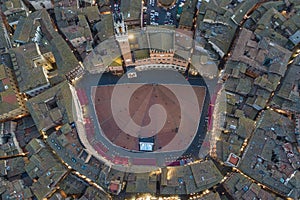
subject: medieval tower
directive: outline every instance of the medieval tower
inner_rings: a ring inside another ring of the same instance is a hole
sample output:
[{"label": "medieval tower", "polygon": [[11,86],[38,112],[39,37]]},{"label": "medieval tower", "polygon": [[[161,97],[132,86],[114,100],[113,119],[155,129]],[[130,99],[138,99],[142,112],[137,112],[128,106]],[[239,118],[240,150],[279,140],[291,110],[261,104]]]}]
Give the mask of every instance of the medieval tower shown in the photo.
[{"label": "medieval tower", "polygon": [[123,14],[121,13],[115,13],[114,16],[114,29],[115,37],[118,42],[121,52],[122,55],[124,60],[125,66],[132,64],[132,57],[129,43],[128,38],[128,30],[126,25],[124,22]]}]

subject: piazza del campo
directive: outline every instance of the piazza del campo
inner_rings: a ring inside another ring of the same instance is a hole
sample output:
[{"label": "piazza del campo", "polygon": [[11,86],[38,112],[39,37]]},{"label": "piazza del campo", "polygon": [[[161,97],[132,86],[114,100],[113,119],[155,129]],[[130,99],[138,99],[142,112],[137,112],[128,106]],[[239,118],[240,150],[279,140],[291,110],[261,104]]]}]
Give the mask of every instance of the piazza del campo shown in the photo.
[{"label": "piazza del campo", "polygon": [[296,200],[300,198],[300,0],[0,0],[0,190],[0,200],[15,200],[171,200]]}]

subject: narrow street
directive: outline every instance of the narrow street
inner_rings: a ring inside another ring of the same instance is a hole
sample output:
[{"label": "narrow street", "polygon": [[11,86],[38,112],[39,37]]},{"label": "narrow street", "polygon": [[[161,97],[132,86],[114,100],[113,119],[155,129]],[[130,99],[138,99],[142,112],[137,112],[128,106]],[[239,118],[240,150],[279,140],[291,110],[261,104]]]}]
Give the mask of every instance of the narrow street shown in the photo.
[{"label": "narrow street", "polygon": [[28,153],[29,152],[25,153],[21,153],[13,155],[5,156],[0,156],[0,160],[5,160],[14,158],[19,157],[27,157]]}]

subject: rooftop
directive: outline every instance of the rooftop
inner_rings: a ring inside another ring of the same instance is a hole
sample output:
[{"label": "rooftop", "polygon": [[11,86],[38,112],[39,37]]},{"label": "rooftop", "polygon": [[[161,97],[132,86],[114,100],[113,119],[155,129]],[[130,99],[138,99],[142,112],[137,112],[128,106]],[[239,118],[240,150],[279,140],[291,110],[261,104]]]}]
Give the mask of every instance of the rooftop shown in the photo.
[{"label": "rooftop", "polygon": [[141,2],[143,1],[137,0],[122,0],[121,4],[120,9],[123,14],[124,18],[125,21],[130,20],[140,20],[141,14]]},{"label": "rooftop", "polygon": [[199,198],[199,200],[211,200],[212,199],[217,200],[221,200],[219,193],[215,192],[209,192],[209,193]]},{"label": "rooftop", "polygon": [[72,195],[76,194],[79,195],[83,194],[88,186],[89,186],[88,183],[80,179],[75,175],[73,174],[69,174],[59,185],[61,189],[62,190],[68,195]]},{"label": "rooftop", "polygon": [[300,43],[300,30],[299,30],[291,36],[289,38],[290,42],[291,41],[296,45]]},{"label": "rooftop", "polygon": [[82,8],[81,7],[80,12],[84,15],[85,15],[89,23],[93,24],[94,23],[100,20],[101,16],[100,14],[97,6],[90,6]]},{"label": "rooftop", "polygon": [[248,179],[242,175],[238,173],[232,173],[228,179],[224,182],[224,186],[227,192],[231,195],[236,199],[242,199],[246,200],[251,199],[276,199],[280,200],[282,198],[277,197],[272,193],[268,191],[263,189],[258,185],[255,183],[253,183]]},{"label": "rooftop", "polygon": [[17,24],[18,21],[21,16],[24,17],[26,17],[26,12],[24,4],[19,0],[11,0],[7,1],[1,1],[1,10],[6,17],[7,21],[10,25]]},{"label": "rooftop", "polygon": [[96,37],[97,36],[99,39],[101,43],[103,41],[114,36],[114,34],[113,19],[112,14],[107,14],[105,15],[101,15],[100,21],[95,24],[94,27],[96,29],[97,33]]},{"label": "rooftop", "polygon": [[65,167],[56,159],[51,151],[47,149],[45,145],[41,140],[34,139],[25,147],[29,150],[33,148],[37,145],[40,147],[38,151],[32,151],[35,153],[29,156],[29,162],[25,165],[25,169],[31,179],[36,179],[37,181],[33,183],[31,188],[34,194],[38,199],[42,199],[52,191],[55,187],[57,183],[67,171]]},{"label": "rooftop", "polygon": [[79,198],[79,200],[91,200],[89,199],[100,200],[106,199],[109,197],[101,191],[92,186],[89,186],[86,190],[82,197]]},{"label": "rooftop", "polygon": [[204,161],[199,163],[193,164],[190,165],[194,178],[195,182],[197,186],[197,190],[201,191],[209,188],[218,183],[222,180],[223,176],[222,175],[214,163],[210,160],[206,161]]},{"label": "rooftop", "polygon": [[56,32],[53,34],[53,38],[50,42],[51,53],[52,52],[55,58],[58,72],[58,76],[60,76],[65,79],[65,74],[66,74],[79,65],[78,61],[77,59],[68,45],[60,35]]},{"label": "rooftop", "polygon": [[174,41],[175,34],[174,30],[170,29],[165,29],[167,28],[162,29],[158,29],[154,27],[147,27],[147,33],[150,41],[150,45],[149,45],[151,49],[163,50],[164,51],[169,50],[173,50],[175,47]]},{"label": "rooftop", "polygon": [[162,168],[161,181],[161,194],[187,194],[199,192],[212,187],[220,182],[223,177],[220,172],[212,161],[208,160],[209,161],[198,162],[200,163],[194,163],[190,165],[186,166],[182,166]]},{"label": "rooftop", "polygon": [[27,102],[27,106],[39,130],[46,130],[52,127],[54,127],[61,123],[63,124],[67,122],[73,122],[72,101],[71,86],[65,81],[47,90],[47,92],[42,93],[32,98]]},{"label": "rooftop", "polygon": [[78,47],[82,45],[89,40],[89,41],[92,40],[92,34],[89,28],[88,30],[87,27],[89,27],[88,23],[84,15],[78,15],[78,19],[79,19],[78,25],[72,25],[67,27],[61,28],[61,30],[66,37],[72,44],[74,47]]},{"label": "rooftop", "polygon": [[[285,137],[286,141],[295,142],[295,138],[293,134],[289,135],[288,133],[293,131],[294,128],[291,120],[284,116],[280,114],[270,110],[266,110],[261,117],[259,124],[248,143],[248,146],[244,154],[239,167],[245,174],[250,175],[254,179],[264,184],[282,194],[288,195],[293,187],[289,184],[284,184],[285,180],[292,174],[294,170],[292,165],[293,161],[287,159],[287,154],[282,147],[283,143],[281,138]],[[280,166],[277,168],[273,168],[273,166]],[[279,167],[283,164],[284,162],[284,167]]]},{"label": "rooftop", "polygon": [[110,38],[102,42],[101,45],[96,46],[94,49],[87,57],[84,61],[84,65],[87,70],[91,72],[95,70],[96,71],[102,71],[102,72],[106,70],[107,66],[109,66],[113,61],[121,56],[120,50],[118,45],[114,38]]},{"label": "rooftop", "polygon": [[236,43],[235,48],[232,53],[231,60],[236,61],[243,62],[258,70],[262,72],[269,72],[283,76],[286,70],[289,59],[292,53],[288,50],[273,42],[268,38],[262,38],[258,43],[255,39],[254,33],[246,29],[242,29],[242,30]]},{"label": "rooftop", "polygon": [[237,24],[239,24],[250,9],[258,2],[260,1],[257,0],[252,0],[254,1],[249,2],[251,1],[245,1],[244,3],[240,4],[240,5],[236,10],[232,17],[232,20]]},{"label": "rooftop", "polygon": [[47,15],[47,13],[45,9],[43,9],[32,13],[27,17],[21,17],[18,23],[18,25],[14,33],[13,37],[13,41],[21,43],[25,43],[32,42],[31,40],[35,35],[37,27],[40,26],[40,19],[43,18],[42,20],[44,20]]},{"label": "rooftop", "polygon": [[[38,52],[37,45],[33,43],[31,43],[12,49],[11,50],[11,56],[13,61],[14,69],[18,83],[18,84],[20,91],[24,93],[37,87],[49,84],[49,81],[47,77],[46,72],[42,66],[35,66],[34,64],[34,60],[38,58],[40,56]],[[36,74],[33,77],[32,74]]]},{"label": "rooftop", "polygon": [[3,22],[2,18],[0,18],[0,48],[6,47],[6,48],[10,47],[10,45],[6,37],[8,36],[5,35],[7,30],[6,29]]},{"label": "rooftop", "polygon": [[33,195],[29,187],[25,185],[23,180],[19,179],[18,179],[11,181],[2,180],[2,178],[0,178],[0,198],[3,199],[14,199],[17,197],[21,199],[29,199],[33,198]]},{"label": "rooftop", "polygon": [[183,7],[183,9],[182,13],[180,17],[179,24],[179,28],[180,26],[184,27],[188,27],[186,28],[191,29],[193,25],[193,21],[194,15],[196,8],[197,0],[189,0],[191,1],[186,1]]},{"label": "rooftop", "polygon": [[143,30],[137,31],[133,29],[134,30],[129,30],[129,41],[131,50],[148,50],[149,48],[148,38],[147,29],[146,31],[142,29]]},{"label": "rooftop", "polygon": [[156,192],[156,188],[157,178],[155,174],[151,176],[151,174],[147,173],[144,173],[140,174],[129,174],[129,175],[126,187],[126,192],[129,193],[135,193],[133,194],[140,193],[148,193],[155,194]]},{"label": "rooftop", "polygon": [[[26,110],[24,105],[24,101],[19,92],[18,94],[16,89],[17,85],[16,80],[15,80],[11,69],[2,64],[0,64],[0,113],[1,117],[0,118],[1,120],[6,119],[10,117],[17,117],[17,115],[25,114],[23,113],[27,111]],[[12,115],[8,113],[10,113],[15,113]]]},{"label": "rooftop", "polygon": [[195,51],[192,56],[191,59],[192,68],[193,67],[197,69],[197,70],[202,76],[207,77],[216,77],[218,73],[218,69],[216,63],[212,60],[207,52],[202,52],[200,53]]}]

